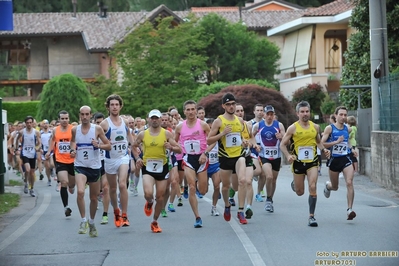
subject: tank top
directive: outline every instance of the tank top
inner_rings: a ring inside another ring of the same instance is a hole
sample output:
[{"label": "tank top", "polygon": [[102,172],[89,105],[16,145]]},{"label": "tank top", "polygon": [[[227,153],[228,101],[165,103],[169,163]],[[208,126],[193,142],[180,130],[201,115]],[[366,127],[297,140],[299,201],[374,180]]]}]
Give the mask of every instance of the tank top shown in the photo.
[{"label": "tank top", "polygon": [[274,120],[270,126],[266,125],[265,121],[263,119],[259,124],[258,134],[259,136],[261,150],[260,148],[259,156],[266,158],[270,160],[276,159],[281,157],[280,148],[279,149],[280,141],[275,134],[280,132],[279,122],[275,120]]},{"label": "tank top", "polygon": [[297,122],[294,123],[296,130],[292,137],[293,143],[293,153],[297,156],[297,160],[304,163],[308,163],[313,162],[317,160],[317,156],[316,147],[317,146],[316,137],[318,133],[312,121],[309,121],[309,128],[305,129]]},{"label": "tank top", "polygon": [[165,142],[167,142],[166,133],[165,129],[161,128],[160,133],[156,136],[151,135],[150,130],[145,130],[144,132],[143,143],[142,148],[143,146],[143,162],[146,167],[147,171],[157,173],[162,173],[163,169],[163,165],[167,164],[167,159],[166,150],[164,146]]},{"label": "tank top", "polygon": [[331,147],[331,156],[334,157],[340,157],[345,156],[350,153],[349,152],[348,145],[349,137],[349,133],[348,128],[344,123],[344,125],[343,129],[339,129],[333,124],[331,124],[332,131],[329,137],[329,142],[332,142],[337,140],[340,136],[344,136],[344,140],[340,143],[336,144]]},{"label": "tank top", "polygon": [[358,146],[357,145],[356,137],[357,131],[357,127],[355,126],[351,126],[351,130],[352,129],[350,133],[349,134],[349,142],[352,147]]},{"label": "tank top", "polygon": [[70,155],[70,142],[72,137],[72,133],[71,131],[73,126],[72,125],[68,125],[66,130],[65,132],[61,131],[61,126],[57,126],[54,130],[55,148],[54,150],[56,161],[61,163],[70,164],[74,162],[74,160]]},{"label": "tank top", "polygon": [[51,131],[46,131],[48,132],[41,132],[41,140],[42,148],[44,152],[44,154],[48,151],[49,147],[49,143],[51,136]]},{"label": "tank top", "polygon": [[206,134],[201,126],[201,120],[198,118],[193,128],[187,127],[187,121],[185,120],[183,121],[180,134],[179,142],[182,148],[183,154],[197,155],[204,153],[207,147],[206,136],[207,138]]},{"label": "tank top", "polygon": [[96,139],[95,125],[91,125],[89,131],[85,134],[82,133],[81,125],[78,125],[76,129],[76,134],[75,138],[76,142],[76,156],[74,161],[74,165],[80,167],[85,167],[93,169],[97,169],[101,168],[100,154],[100,150],[94,147],[92,143],[91,143],[93,139]]},{"label": "tank top", "polygon": [[123,119],[119,118],[121,121],[121,125],[119,126],[114,125],[109,117],[107,117],[108,124],[109,126],[108,130],[105,135],[110,140],[111,144],[111,150],[109,151],[105,151],[105,158],[108,159],[116,159],[121,158],[127,155],[128,153],[128,146],[127,133],[129,129],[126,125]]},{"label": "tank top", "polygon": [[21,156],[23,156],[32,159],[36,158],[36,148],[35,150],[36,142],[36,129],[32,128],[31,131],[32,132],[27,132],[26,128],[24,128],[22,133],[21,152]]},{"label": "tank top", "polygon": [[223,131],[228,124],[232,127],[232,131],[228,134],[224,136],[218,141],[219,147],[219,157],[223,157],[232,158],[239,157],[242,153],[242,139],[241,135],[242,129],[242,125],[240,121],[237,116],[234,116],[234,120],[231,121],[226,119],[222,114],[217,117],[222,121],[222,125],[219,129],[219,133]]}]

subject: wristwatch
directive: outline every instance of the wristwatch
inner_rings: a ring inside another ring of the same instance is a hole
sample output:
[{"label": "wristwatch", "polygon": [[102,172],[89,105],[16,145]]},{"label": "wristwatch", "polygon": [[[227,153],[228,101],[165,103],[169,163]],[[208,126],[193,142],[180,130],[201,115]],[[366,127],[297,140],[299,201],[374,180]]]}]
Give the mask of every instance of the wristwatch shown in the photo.
[{"label": "wristwatch", "polygon": [[209,152],[205,151],[204,154],[207,155],[205,156],[209,158]]}]

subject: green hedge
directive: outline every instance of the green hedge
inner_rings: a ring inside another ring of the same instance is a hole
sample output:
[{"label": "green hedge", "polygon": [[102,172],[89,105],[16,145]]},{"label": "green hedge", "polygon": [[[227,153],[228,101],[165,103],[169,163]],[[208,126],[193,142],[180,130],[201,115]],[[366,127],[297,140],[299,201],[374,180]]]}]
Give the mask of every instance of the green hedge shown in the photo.
[{"label": "green hedge", "polygon": [[27,102],[3,102],[3,109],[8,111],[7,112],[7,121],[13,123],[18,120],[18,121],[22,121],[24,120],[26,116],[30,115],[34,117],[35,117],[37,113],[38,105],[41,101],[29,101]]}]

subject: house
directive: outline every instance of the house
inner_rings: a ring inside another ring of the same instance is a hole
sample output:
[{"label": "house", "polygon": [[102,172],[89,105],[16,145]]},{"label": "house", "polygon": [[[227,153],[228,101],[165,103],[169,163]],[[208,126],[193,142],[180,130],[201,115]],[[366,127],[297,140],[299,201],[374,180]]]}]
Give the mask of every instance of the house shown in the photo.
[{"label": "house", "polygon": [[21,85],[29,87],[30,94],[23,99],[19,98],[13,100],[29,100],[36,99],[45,83],[54,76],[66,73],[72,73],[87,81],[93,81],[96,74],[109,75],[108,70],[110,66],[116,66],[115,60],[109,56],[109,52],[116,42],[120,41],[144,20],[153,20],[160,16],[173,16],[176,24],[181,22],[191,12],[200,18],[210,13],[216,13],[232,22],[241,22],[260,36],[268,38],[279,46],[282,52],[280,81],[282,93],[290,100],[293,90],[312,82],[319,82],[330,89],[329,77],[339,77],[344,61],[342,55],[346,48],[346,40],[351,32],[348,22],[353,6],[346,0],[339,0],[318,8],[306,9],[282,0],[270,0],[262,1],[256,0],[241,8],[233,7],[194,8],[190,11],[173,11],[163,5],[149,12],[108,12],[100,7],[99,12],[81,13],[30,13],[14,14],[14,31],[10,32],[0,31],[0,66],[26,66],[26,75],[22,77],[0,76],[0,86],[12,86]]}]

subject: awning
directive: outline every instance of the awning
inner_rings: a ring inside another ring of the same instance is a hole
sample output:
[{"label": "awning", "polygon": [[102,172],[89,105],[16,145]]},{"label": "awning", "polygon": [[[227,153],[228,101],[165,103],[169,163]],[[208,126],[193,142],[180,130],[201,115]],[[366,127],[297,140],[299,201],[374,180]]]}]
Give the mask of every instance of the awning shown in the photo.
[{"label": "awning", "polygon": [[286,35],[285,40],[283,51],[281,56],[281,60],[280,69],[281,73],[289,73],[294,71],[294,65],[295,57],[297,46],[298,35],[298,31],[296,31]]},{"label": "awning", "polygon": [[313,26],[309,26],[298,31],[298,40],[296,48],[295,62],[294,66],[296,71],[304,70],[309,69],[309,57],[311,44],[312,42]]}]

